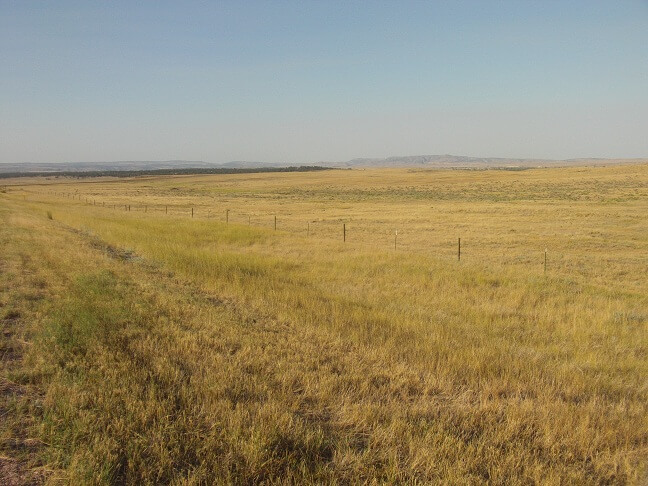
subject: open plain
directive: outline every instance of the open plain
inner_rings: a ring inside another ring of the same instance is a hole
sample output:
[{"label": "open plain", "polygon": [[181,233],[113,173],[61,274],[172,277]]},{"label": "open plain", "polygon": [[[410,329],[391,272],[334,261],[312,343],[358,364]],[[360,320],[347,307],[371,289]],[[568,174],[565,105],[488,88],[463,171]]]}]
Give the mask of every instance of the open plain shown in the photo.
[{"label": "open plain", "polygon": [[646,484],[648,474],[648,164],[517,170],[340,170],[300,173],[78,179],[50,177],[0,180],[0,414],[0,465],[17,476],[41,481],[102,484],[324,483],[565,484]]}]

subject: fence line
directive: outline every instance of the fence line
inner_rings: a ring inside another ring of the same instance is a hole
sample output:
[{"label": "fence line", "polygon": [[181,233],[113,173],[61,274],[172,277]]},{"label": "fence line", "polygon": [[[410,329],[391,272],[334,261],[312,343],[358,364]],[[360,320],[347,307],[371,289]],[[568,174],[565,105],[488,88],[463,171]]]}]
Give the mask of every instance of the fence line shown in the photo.
[{"label": "fence line", "polygon": [[[543,274],[547,274],[548,253],[548,249],[544,249]],[[49,192],[59,197],[65,197],[74,200],[76,195],[71,193],[63,193]],[[462,248],[461,241],[461,236],[457,241],[457,260],[461,261]],[[347,224],[342,222],[342,241],[346,244],[347,234]],[[411,253],[430,253],[423,250],[411,247],[406,249]],[[96,198],[91,200],[85,196],[85,203],[88,205],[97,206]],[[397,250],[398,236],[398,230],[395,230],[394,237],[394,250]],[[230,208],[225,209],[225,222],[229,225],[229,220]],[[311,237],[311,221],[307,221],[307,236]],[[125,211],[131,212],[133,208],[131,204],[124,204]],[[149,204],[144,204],[142,207],[142,213],[148,213]],[[277,216],[275,213],[273,219],[274,223],[273,228],[275,232],[277,229]],[[165,215],[169,215],[169,206],[165,203],[164,208]],[[190,210],[191,218],[194,218],[194,206],[190,206]],[[103,208],[111,208],[110,203],[107,207],[104,201],[99,206]],[[248,225],[251,226],[251,216],[248,212]],[[283,232],[298,233],[287,228]],[[208,220],[212,209],[208,209]],[[113,203],[112,207],[113,211],[117,205]],[[77,199],[81,200],[81,195],[79,194]],[[152,205],[152,209],[155,210],[156,205]],[[134,210],[137,211],[136,205]],[[366,244],[368,242],[361,242]]]},{"label": "fence line", "polygon": [[[542,271],[546,276],[548,269],[548,250],[546,247],[543,251],[536,251],[528,247],[528,251],[524,251],[525,247],[521,247],[519,250],[515,250],[509,254],[510,258],[499,263],[504,265],[521,264],[525,263],[530,265],[534,261],[539,261],[539,266],[542,266]],[[571,266],[582,268],[584,260],[591,261],[591,258],[587,258],[580,256],[570,256],[561,251],[560,253],[555,253],[556,257],[551,261],[563,263],[555,267],[563,269],[568,261]],[[376,233],[364,233],[367,238],[354,239],[364,246],[371,247],[378,249],[384,247],[371,235]],[[430,247],[424,248],[410,244],[405,247],[406,252],[417,254],[426,255],[430,255]],[[324,231],[324,237],[330,241],[338,239],[331,236],[336,233],[329,228],[336,224],[334,221],[320,221],[327,230]],[[59,197],[82,201],[82,194],[66,192],[48,192]],[[296,229],[289,226],[284,226],[283,233],[302,234],[303,229]],[[457,258],[460,262],[462,252],[461,237],[457,239]],[[97,206],[96,199],[91,199],[85,196],[85,204],[90,205]],[[125,211],[137,211],[137,207],[130,204],[124,204]],[[315,234],[311,229],[311,221],[307,221],[307,236],[309,237]],[[442,245],[437,245],[435,249],[446,254],[448,246]],[[347,230],[346,223],[343,223],[343,242],[346,242]],[[398,233],[396,230],[394,241],[394,248],[397,249]],[[111,209],[111,204],[106,205],[105,201],[98,206],[104,208]],[[148,205],[142,205],[142,213],[148,213]],[[277,214],[274,214],[274,229],[277,230]],[[169,214],[169,209],[168,204],[164,205],[165,216]],[[247,215],[248,223],[251,227],[251,217],[250,213],[242,213]],[[226,222],[229,223],[229,209],[227,209],[226,218]],[[191,217],[194,218],[194,206],[191,206]],[[187,206],[183,206],[178,209],[187,211]],[[112,204],[113,211],[117,208],[117,204]],[[538,255],[539,252],[541,258],[532,257],[532,255]],[[589,264],[587,268],[597,268]],[[156,205],[152,205],[152,209],[156,210]],[[579,275],[583,276],[586,274],[577,272]],[[295,220],[288,219],[294,224]],[[434,243],[439,243],[438,238]],[[633,257],[633,262],[638,260]],[[162,205],[158,205],[161,211]],[[640,257],[638,261],[643,261]]]}]

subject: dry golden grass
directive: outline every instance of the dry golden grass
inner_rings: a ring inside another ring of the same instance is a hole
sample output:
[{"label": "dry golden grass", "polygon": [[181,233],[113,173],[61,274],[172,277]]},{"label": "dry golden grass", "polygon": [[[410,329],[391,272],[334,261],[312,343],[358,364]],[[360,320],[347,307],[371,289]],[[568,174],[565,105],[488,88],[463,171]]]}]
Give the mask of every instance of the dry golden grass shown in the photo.
[{"label": "dry golden grass", "polygon": [[[111,179],[11,181],[0,199],[3,254],[2,313],[19,312],[29,342],[21,366],[5,366],[4,374],[13,383],[44,391],[41,409],[23,397],[4,405],[13,421],[0,430],[5,436],[31,416],[30,432],[48,445],[38,456],[55,471],[50,477],[78,483],[172,483],[176,484],[281,482],[522,483],[639,483],[646,481],[648,370],[648,165],[511,171],[423,171],[389,170]],[[462,238],[462,260],[457,262],[457,237]],[[547,274],[543,272],[544,248],[548,249]],[[347,241],[342,243],[342,224],[347,227]],[[29,299],[36,287],[41,298]]]}]

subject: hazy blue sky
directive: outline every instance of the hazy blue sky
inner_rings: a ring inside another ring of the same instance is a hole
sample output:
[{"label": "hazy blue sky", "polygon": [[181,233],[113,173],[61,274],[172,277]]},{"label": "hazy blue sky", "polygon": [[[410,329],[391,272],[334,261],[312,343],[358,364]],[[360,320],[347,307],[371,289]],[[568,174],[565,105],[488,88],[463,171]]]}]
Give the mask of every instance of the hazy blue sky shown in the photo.
[{"label": "hazy blue sky", "polygon": [[309,162],[379,156],[450,153],[459,155],[554,158],[597,157],[648,157],[648,1],[632,0],[587,1],[361,2],[158,2],[37,2],[0,0],[0,162],[20,162],[191,159],[218,162],[233,160]]}]

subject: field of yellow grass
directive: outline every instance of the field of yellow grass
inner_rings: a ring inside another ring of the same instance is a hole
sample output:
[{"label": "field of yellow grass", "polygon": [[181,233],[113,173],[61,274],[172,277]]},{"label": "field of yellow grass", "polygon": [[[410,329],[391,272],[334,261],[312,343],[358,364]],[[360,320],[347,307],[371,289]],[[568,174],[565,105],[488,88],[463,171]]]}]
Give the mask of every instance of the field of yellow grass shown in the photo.
[{"label": "field of yellow grass", "polygon": [[648,473],[648,164],[609,167],[473,171],[451,170],[334,170],[325,172],[83,179],[54,178],[14,179],[0,183],[0,316],[2,323],[0,462],[20,475],[76,484],[346,483],[537,484],[644,484]]}]

